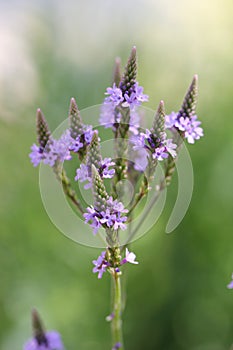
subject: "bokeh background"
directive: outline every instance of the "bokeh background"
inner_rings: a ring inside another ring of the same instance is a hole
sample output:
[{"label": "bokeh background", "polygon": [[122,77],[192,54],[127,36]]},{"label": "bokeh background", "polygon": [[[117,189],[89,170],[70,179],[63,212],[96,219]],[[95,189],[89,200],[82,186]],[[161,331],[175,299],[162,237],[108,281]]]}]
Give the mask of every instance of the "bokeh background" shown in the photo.
[{"label": "bokeh background", "polygon": [[97,249],[81,246],[64,237],[51,223],[41,203],[38,180],[38,169],[32,168],[28,157],[29,149],[35,138],[35,111],[39,105],[44,112],[53,131],[66,117],[70,96],[77,98],[80,109],[102,102],[104,90],[110,84],[114,57],[120,55],[124,63],[133,44],[137,46],[139,59],[139,82],[150,96],[149,107],[155,109],[160,99],[165,99],[167,112],[178,109],[186,89],[195,73],[199,73],[200,89],[198,111],[205,130],[205,138],[189,148],[193,163],[195,183],[192,201],[187,214],[177,229],[170,236],[163,233],[176,197],[176,187],[170,188],[166,209],[156,226],[145,236],[131,246],[141,263],[137,266],[129,266],[126,275],[127,304],[124,316],[125,349],[194,350],[228,350],[233,348],[233,291],[227,289],[233,269],[233,197],[232,193],[233,149],[233,21],[233,2],[229,0],[162,0],[126,0],[8,1],[0,0],[0,131],[1,155],[0,188],[1,192],[0,219],[0,350],[20,349],[31,332],[29,315],[32,307],[37,307],[43,317],[48,329],[56,329],[61,332],[67,350],[110,349],[110,327],[104,320],[110,309],[110,282],[106,275],[101,282],[91,272],[91,261],[100,253]]}]

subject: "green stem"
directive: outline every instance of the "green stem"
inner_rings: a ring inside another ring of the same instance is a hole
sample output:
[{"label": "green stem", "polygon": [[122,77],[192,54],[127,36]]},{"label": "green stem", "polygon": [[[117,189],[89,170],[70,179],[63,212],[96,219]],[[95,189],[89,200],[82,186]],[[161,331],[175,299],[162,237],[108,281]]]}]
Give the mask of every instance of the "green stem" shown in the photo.
[{"label": "green stem", "polygon": [[75,206],[78,211],[82,214],[85,212],[82,206],[80,201],[78,199],[76,193],[73,189],[71,185],[71,183],[64,169],[65,168],[61,168],[59,162],[57,165],[56,163],[53,169],[59,182],[61,182],[65,195],[68,197]]},{"label": "green stem", "polygon": [[113,277],[114,288],[113,299],[113,309],[112,330],[112,342],[113,348],[117,346],[118,346],[117,349],[122,350],[123,350],[123,346],[122,325],[122,318],[121,320],[122,312],[122,304],[121,285],[120,274],[116,272],[114,272]]}]

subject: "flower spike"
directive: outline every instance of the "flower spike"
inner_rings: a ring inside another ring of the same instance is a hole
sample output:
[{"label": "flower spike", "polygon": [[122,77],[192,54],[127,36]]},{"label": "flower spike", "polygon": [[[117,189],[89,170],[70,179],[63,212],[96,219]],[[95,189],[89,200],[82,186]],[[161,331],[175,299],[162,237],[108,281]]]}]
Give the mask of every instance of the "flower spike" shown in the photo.
[{"label": "flower spike", "polygon": [[94,199],[94,208],[99,211],[104,210],[106,206],[106,202],[109,197],[104,184],[95,166],[96,165],[92,165],[92,187]]},{"label": "flower spike", "polygon": [[74,98],[71,98],[70,103],[69,113],[70,129],[70,134],[73,139],[75,139],[80,135],[83,133],[83,124],[77,104]]},{"label": "flower spike", "polygon": [[184,98],[182,106],[178,114],[177,118],[183,117],[185,118],[186,117],[190,118],[195,115],[195,111],[197,102],[198,90],[198,76],[196,75],[194,75],[193,79],[189,88]]},{"label": "flower spike", "polygon": [[46,145],[50,138],[51,134],[46,120],[41,110],[42,109],[37,109],[36,117],[37,129],[38,142],[42,150],[44,150]]},{"label": "flower spike", "polygon": [[120,89],[122,90],[123,96],[126,92],[129,96],[130,95],[134,88],[135,82],[136,84],[137,66],[136,47],[137,46],[134,46],[131,51],[130,57],[129,57],[127,65],[126,64],[124,75],[120,84]]},{"label": "flower spike", "polygon": [[151,131],[154,135],[158,135],[156,136],[161,140],[159,141],[164,141],[166,137],[165,130],[165,111],[164,102],[161,100],[158,107],[157,111],[155,115]]},{"label": "flower spike", "polygon": [[87,165],[91,173],[91,171],[92,163],[98,169],[100,165],[101,161],[100,144],[98,135],[98,131],[94,131],[90,145],[88,146],[87,159]]}]

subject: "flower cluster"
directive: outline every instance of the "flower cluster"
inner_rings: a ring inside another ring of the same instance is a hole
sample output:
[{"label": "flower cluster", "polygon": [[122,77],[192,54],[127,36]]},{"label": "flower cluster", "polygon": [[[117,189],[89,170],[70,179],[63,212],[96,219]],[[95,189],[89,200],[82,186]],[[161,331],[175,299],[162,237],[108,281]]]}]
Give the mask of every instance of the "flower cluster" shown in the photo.
[{"label": "flower cluster", "polygon": [[52,167],[58,162],[62,163],[66,160],[71,160],[72,158],[71,152],[78,153],[82,149],[90,144],[93,135],[93,131],[91,126],[86,126],[86,129],[83,134],[79,135],[75,139],[71,137],[70,130],[66,130],[58,140],[55,139],[50,136],[47,143],[45,147],[39,146],[35,144],[32,145],[31,150],[32,151],[29,155],[31,159],[32,164],[36,167],[42,162]]},{"label": "flower cluster", "polygon": [[71,139],[69,131],[67,130],[61,137],[59,140],[55,140],[51,136],[44,148],[35,144],[31,147],[32,152],[29,155],[34,166],[38,166],[42,161],[45,164],[47,164],[52,167],[55,165],[56,161],[58,161],[62,163],[65,160],[69,160],[72,158],[71,156],[69,147],[71,144],[72,139]]},{"label": "flower cluster", "polygon": [[125,222],[127,221],[127,217],[125,215],[128,211],[128,210],[124,208],[124,205],[111,197],[109,197],[109,198],[106,202],[106,206],[104,210],[100,211],[93,207],[88,207],[87,209],[88,213],[84,213],[85,223],[90,223],[90,225],[93,229],[93,233],[96,234],[101,226],[105,228],[109,228],[115,230],[121,229],[125,231],[126,227]]},{"label": "flower cluster", "polygon": [[[100,117],[100,124],[106,127],[111,127],[113,132],[115,159],[109,157],[103,158],[101,154],[100,139],[99,133],[90,125],[84,124],[74,98],[71,99],[69,111],[69,127],[58,140],[53,139],[44,116],[40,110],[37,111],[37,125],[38,145],[34,144],[31,149],[30,157],[34,167],[42,162],[51,166],[62,183],[65,194],[83,215],[85,223],[89,224],[95,236],[101,228],[105,229],[106,248],[114,249],[111,258],[104,251],[94,263],[94,272],[98,272],[100,278],[105,270],[113,268],[116,273],[122,264],[129,262],[136,264],[135,255],[127,250],[125,258],[121,261],[117,252],[120,246],[120,230],[127,230],[127,223],[131,221],[132,212],[142,198],[147,195],[153,181],[158,161],[164,161],[164,173],[166,178],[161,179],[161,183],[168,183],[174,170],[174,159],[179,151],[178,142],[172,132],[176,129],[182,143],[184,138],[191,143],[203,136],[203,131],[197,118],[195,111],[197,96],[197,76],[194,77],[178,113],[165,114],[164,101],[160,102],[150,129],[143,129],[140,124],[138,108],[142,103],[148,101],[148,96],[144,94],[143,89],[136,80],[137,67],[136,50],[134,46],[122,76],[120,72],[119,62],[116,70],[112,87],[108,87],[105,93],[105,98],[101,108]],[[83,208],[83,201],[78,200],[76,189],[72,188],[71,182],[67,176],[64,168],[57,165],[73,158],[79,159],[74,180],[79,183],[84,183],[84,189],[92,188],[93,202]],[[125,179],[132,180],[132,185],[135,190],[132,200],[126,209],[124,202],[124,183]],[[165,130],[170,128],[172,136],[168,138]],[[140,176],[143,170],[145,176]]]},{"label": "flower cluster", "polygon": [[163,133],[163,137],[159,137],[148,129],[146,129],[145,132],[141,132],[138,136],[133,136],[131,139],[132,144],[134,145],[133,148],[135,150],[141,150],[142,148],[150,152],[151,153],[153,158],[158,160],[161,161],[167,158],[168,158],[169,154],[174,158],[175,158],[176,154],[175,148],[176,150],[177,145],[172,142],[172,139],[166,139],[166,135],[167,134]]},{"label": "flower cluster", "polygon": [[[84,185],[84,189],[88,189],[92,187],[91,168],[91,167],[85,164],[81,164],[79,168],[76,171],[75,181],[78,181],[83,182],[87,181],[87,184]],[[115,170],[112,168],[115,164],[112,160],[111,158],[103,158],[105,159],[99,161],[98,168],[99,173],[102,178],[111,178],[114,176]]]},{"label": "flower cluster", "polygon": [[200,127],[201,123],[198,119],[196,115],[194,115],[190,117],[186,116],[187,117],[179,116],[179,113],[172,112],[171,114],[166,116],[165,125],[167,129],[175,128],[181,132],[187,140],[189,144],[190,143],[192,144],[196,141],[194,140],[198,140],[204,135],[203,133],[203,129]]},{"label": "flower cluster", "polygon": [[[112,267],[110,263],[108,262],[107,257],[107,252],[105,251],[103,251],[99,257],[98,256],[97,260],[93,260],[94,267],[93,269],[93,273],[98,273],[98,277],[99,279],[102,278],[104,271],[105,273],[107,269]],[[125,258],[121,259],[119,262],[114,268],[117,273],[121,272],[120,271],[119,267],[127,263],[135,264],[139,264],[138,263],[136,260],[135,262],[136,256],[133,252],[131,252],[126,248],[125,254]],[[111,316],[112,315],[108,316],[110,318]]]},{"label": "flower cluster", "polygon": [[106,90],[104,102],[101,108],[100,118],[99,120],[101,125],[105,126],[105,128],[112,127],[114,131],[122,119],[122,115],[120,111],[121,108],[129,108],[131,112],[131,117],[129,121],[129,126],[133,133],[137,132],[137,128],[139,127],[138,120],[139,119],[136,108],[142,104],[143,102],[147,102],[149,97],[143,93],[143,88],[136,80],[137,67],[136,56],[136,49],[134,46],[125,69],[124,75],[121,77],[120,71],[120,67],[116,65],[116,70],[117,74],[114,78],[114,82],[112,87],[108,87]]},{"label": "flower cluster", "polygon": [[133,110],[135,106],[139,106],[143,102],[147,102],[148,100],[148,95],[143,94],[143,90],[144,90],[142,86],[139,86],[138,82],[134,82],[136,83],[131,87],[130,91],[128,91],[123,94],[121,88],[118,88],[115,83],[114,83],[112,88],[108,87],[105,94],[108,96],[104,99],[104,104],[111,104],[115,107],[122,103],[123,108],[124,107],[129,107]]}]

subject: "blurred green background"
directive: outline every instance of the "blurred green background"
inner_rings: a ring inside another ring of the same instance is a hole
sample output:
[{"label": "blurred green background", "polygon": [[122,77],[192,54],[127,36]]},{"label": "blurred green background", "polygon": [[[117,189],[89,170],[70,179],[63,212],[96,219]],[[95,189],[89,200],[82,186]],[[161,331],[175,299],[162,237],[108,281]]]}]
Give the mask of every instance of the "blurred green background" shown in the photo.
[{"label": "blurred green background", "polygon": [[70,96],[77,98],[80,109],[102,102],[104,90],[110,84],[114,57],[120,55],[124,63],[133,44],[137,46],[139,59],[139,82],[150,96],[149,107],[155,109],[160,99],[165,99],[167,111],[177,110],[193,75],[198,72],[200,81],[198,114],[205,130],[205,138],[189,148],[193,163],[195,182],[192,201],[187,214],[177,229],[170,236],[163,233],[176,196],[175,187],[169,190],[166,209],[153,230],[131,246],[141,264],[128,267],[126,275],[127,305],[124,316],[125,349],[194,350],[233,350],[233,291],[227,289],[233,269],[233,197],[232,193],[233,149],[233,44],[233,2],[229,0],[188,0],[127,0],[7,1],[0,0],[0,129],[1,155],[0,188],[1,192],[0,221],[0,350],[21,349],[24,342],[30,335],[30,310],[34,305],[40,311],[48,328],[61,331],[67,350],[111,349],[109,325],[103,320],[110,310],[110,282],[106,275],[101,282],[91,272],[91,261],[98,255],[99,250],[78,245],[63,236],[51,223],[41,203],[38,180],[38,170],[32,167],[28,157],[29,149],[35,138],[35,111],[39,105],[44,112],[52,130],[66,118]]}]

